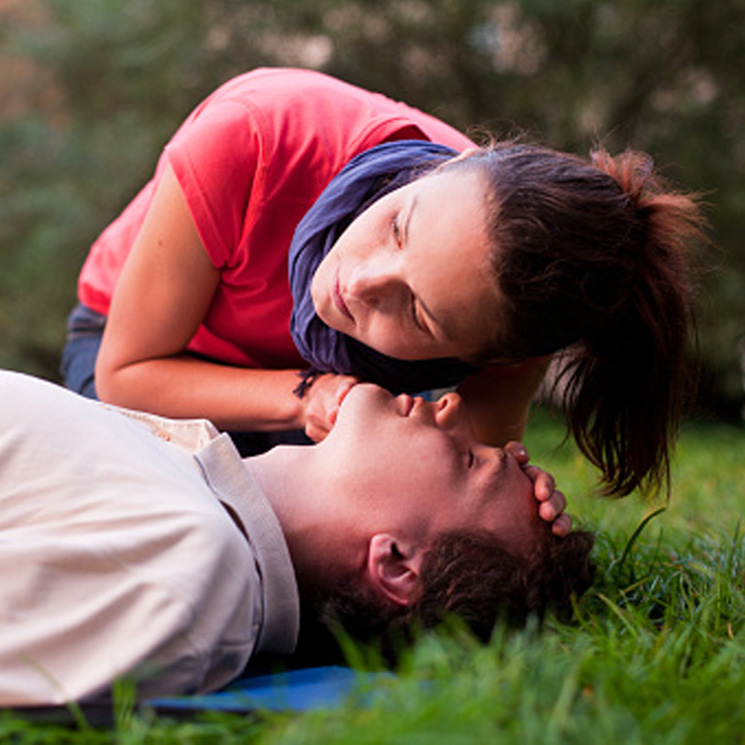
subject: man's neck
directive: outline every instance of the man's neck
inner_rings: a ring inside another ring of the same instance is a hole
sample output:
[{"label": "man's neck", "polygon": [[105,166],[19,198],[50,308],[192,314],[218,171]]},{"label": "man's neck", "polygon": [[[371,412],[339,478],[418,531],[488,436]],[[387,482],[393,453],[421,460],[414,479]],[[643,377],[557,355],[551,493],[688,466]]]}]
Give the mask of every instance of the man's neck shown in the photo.
[{"label": "man's neck", "polygon": [[281,525],[299,580],[311,582],[311,578],[329,580],[339,572],[363,565],[367,546],[363,531],[357,531],[359,520],[349,525],[341,496],[330,494],[325,484],[323,459],[320,446],[278,446],[267,452],[244,460],[248,470],[269,501]]},{"label": "man's neck", "polygon": [[311,475],[312,469],[312,455],[311,448],[300,446],[280,446],[260,455],[244,459],[246,467],[270,503],[285,533],[296,531],[305,519],[307,508],[312,506],[314,502],[311,492],[313,488]]}]

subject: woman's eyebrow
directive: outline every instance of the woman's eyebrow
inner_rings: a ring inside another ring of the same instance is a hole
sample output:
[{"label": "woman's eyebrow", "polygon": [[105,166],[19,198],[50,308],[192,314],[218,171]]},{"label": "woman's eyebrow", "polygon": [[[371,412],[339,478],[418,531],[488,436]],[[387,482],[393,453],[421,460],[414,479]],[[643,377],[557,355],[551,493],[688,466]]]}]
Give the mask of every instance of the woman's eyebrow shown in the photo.
[{"label": "woman's eyebrow", "polygon": [[451,317],[445,316],[439,318],[435,316],[424,301],[418,295],[417,300],[420,307],[428,318],[432,328],[431,332],[434,338],[438,339],[442,342],[452,343],[457,341],[458,337],[456,330]]},{"label": "woman's eyebrow", "polygon": [[[447,341],[453,341],[454,337],[451,327],[447,323],[437,319],[422,299],[418,296],[417,301],[433,326],[440,330],[440,334]],[[408,246],[410,228],[412,217],[418,204],[418,194],[413,194],[411,201],[402,229],[402,243]]]},{"label": "woman's eyebrow", "polygon": [[409,236],[410,225],[413,213],[417,205],[417,196],[415,193],[412,198],[408,212],[403,229],[402,236],[404,244],[408,244]]},{"label": "woman's eyebrow", "polygon": [[439,330],[440,334],[444,339],[444,340],[449,342],[454,340],[450,327],[436,318],[429,309],[426,304],[422,301],[421,297],[417,297],[417,301],[419,305],[429,319],[431,324]]}]

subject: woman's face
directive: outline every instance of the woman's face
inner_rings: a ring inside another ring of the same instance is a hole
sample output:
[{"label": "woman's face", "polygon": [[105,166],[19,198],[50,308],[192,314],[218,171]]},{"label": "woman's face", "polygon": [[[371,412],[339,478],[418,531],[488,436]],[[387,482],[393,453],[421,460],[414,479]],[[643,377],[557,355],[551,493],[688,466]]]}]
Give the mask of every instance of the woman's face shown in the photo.
[{"label": "woman's face", "polygon": [[380,199],[353,221],[318,267],[310,289],[316,312],[326,324],[389,356],[406,360],[432,359],[442,357],[465,358],[482,352],[489,345],[499,305],[498,294],[490,266],[491,249],[487,234],[484,178],[476,171],[436,173],[422,178]]}]

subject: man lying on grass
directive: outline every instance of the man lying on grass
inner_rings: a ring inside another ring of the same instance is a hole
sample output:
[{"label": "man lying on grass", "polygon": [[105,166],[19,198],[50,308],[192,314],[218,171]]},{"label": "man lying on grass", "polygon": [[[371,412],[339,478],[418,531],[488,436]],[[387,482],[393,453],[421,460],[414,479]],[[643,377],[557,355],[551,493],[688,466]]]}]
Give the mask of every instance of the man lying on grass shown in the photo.
[{"label": "man lying on grass", "polygon": [[[588,534],[576,532],[559,538],[538,515],[537,488],[521,466],[524,456],[477,444],[454,393],[433,404],[405,396],[395,398],[373,385],[356,385],[342,406],[333,432],[318,446],[283,446],[244,462],[228,438],[204,420],[174,421],[113,408],[81,398],[52,384],[5,371],[0,380],[0,706],[38,706],[105,697],[114,679],[124,676],[137,682],[139,696],[212,691],[241,674],[247,662],[257,653],[290,654],[295,646],[301,623],[321,615],[365,638],[396,624],[432,625],[448,613],[461,614],[480,636],[487,637],[497,617],[520,622],[553,606],[564,607],[587,586],[591,573]],[[564,508],[562,495],[547,493],[544,515],[551,519]],[[528,472],[552,486],[544,471]]]}]

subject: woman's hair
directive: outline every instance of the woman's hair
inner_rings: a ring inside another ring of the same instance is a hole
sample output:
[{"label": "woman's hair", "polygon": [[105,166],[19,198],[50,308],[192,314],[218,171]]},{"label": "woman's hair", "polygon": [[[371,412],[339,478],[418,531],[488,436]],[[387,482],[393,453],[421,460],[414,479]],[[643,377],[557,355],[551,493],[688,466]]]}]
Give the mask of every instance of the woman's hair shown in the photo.
[{"label": "woman's hair", "polygon": [[[458,617],[480,641],[487,642],[498,620],[511,627],[523,627],[531,616],[540,622],[549,610],[564,618],[572,614],[574,601],[588,589],[594,579],[595,567],[590,559],[593,537],[589,532],[575,531],[562,538],[552,535],[546,524],[545,539],[531,558],[519,557],[506,550],[494,535],[483,529],[446,532],[436,537],[423,559],[419,577],[419,585],[412,604],[406,607],[394,604],[359,577],[348,579],[329,592],[314,614],[321,617],[321,628],[342,631],[358,641],[379,643],[387,657],[394,657],[398,646],[409,641],[413,631],[433,628],[449,618]],[[306,644],[310,638],[317,653],[319,646],[318,626],[305,633]]]},{"label": "woman's hair", "polygon": [[601,469],[605,493],[624,496],[637,487],[653,490],[669,485],[670,451],[691,388],[691,340],[695,335],[689,250],[694,241],[704,239],[705,221],[695,197],[674,191],[654,171],[649,156],[631,150],[613,158],[600,147],[587,159],[535,146],[511,143],[494,145],[446,165],[442,169],[477,169],[487,176],[491,188],[489,217],[494,273],[505,304],[495,326],[494,348],[485,351],[478,362],[516,362],[561,351],[557,391],[562,393],[569,427],[583,453]]}]

